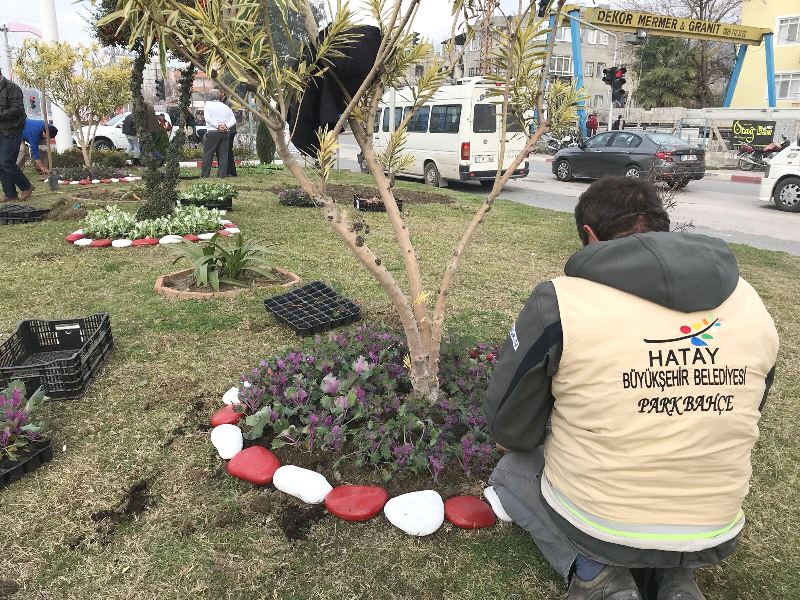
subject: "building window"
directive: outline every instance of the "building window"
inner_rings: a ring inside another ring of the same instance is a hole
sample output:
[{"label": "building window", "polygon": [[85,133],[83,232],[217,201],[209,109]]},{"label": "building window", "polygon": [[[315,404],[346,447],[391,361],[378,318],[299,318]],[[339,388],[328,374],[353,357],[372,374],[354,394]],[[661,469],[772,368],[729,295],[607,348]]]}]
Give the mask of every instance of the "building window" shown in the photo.
[{"label": "building window", "polygon": [[777,99],[788,100],[793,100],[800,99],[800,73],[785,73],[783,74],[776,74],[775,78],[776,92]]},{"label": "building window", "polygon": [[424,67],[420,65],[415,66],[415,77],[416,79],[420,79],[424,74]]},{"label": "building window", "polygon": [[558,76],[570,76],[573,74],[572,63],[572,56],[551,56],[550,71],[551,73]]},{"label": "building window", "polygon": [[570,28],[566,27],[559,27],[557,31],[556,37],[556,41],[571,42],[571,32]]},{"label": "building window", "polygon": [[477,35],[471,39],[469,47],[470,51],[478,51],[480,48],[480,40],[479,40]]},{"label": "building window", "polygon": [[779,18],[778,25],[778,35],[777,44],[793,44],[800,43],[800,17]]},{"label": "building window", "polygon": [[474,67],[470,67],[469,70],[469,77],[474,77],[476,74],[476,68]]},{"label": "building window", "polygon": [[584,73],[585,77],[593,77],[594,75],[595,63],[593,62],[587,62],[585,66],[585,71]]},{"label": "building window", "polygon": [[606,68],[606,64],[601,62],[597,62],[599,63],[596,63],[596,75],[598,78],[602,78],[604,74],[603,72]]},{"label": "building window", "polygon": [[598,43],[602,45],[608,45],[609,41],[609,36],[608,34],[603,32],[599,32],[598,39]]},{"label": "building window", "polygon": [[597,42],[597,37],[598,31],[595,29],[589,29],[586,33],[586,37],[585,39],[587,44],[596,44]]},{"label": "building window", "polygon": [[595,95],[594,97],[594,101],[593,106],[597,108],[601,108],[605,106],[605,96],[603,95]]}]

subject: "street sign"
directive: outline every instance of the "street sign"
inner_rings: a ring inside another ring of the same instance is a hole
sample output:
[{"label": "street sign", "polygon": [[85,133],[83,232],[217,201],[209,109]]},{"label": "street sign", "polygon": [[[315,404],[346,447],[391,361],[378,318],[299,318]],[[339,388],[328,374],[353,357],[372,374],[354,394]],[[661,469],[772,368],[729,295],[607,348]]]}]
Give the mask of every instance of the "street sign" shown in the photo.
[{"label": "street sign", "polygon": [[716,22],[623,10],[616,10],[597,8],[591,8],[586,11],[585,19],[588,23],[602,26],[608,29],[635,33],[639,30],[647,30],[654,35],[729,42],[752,45],[761,45],[764,36],[773,30],[733,24]]},{"label": "street sign", "polygon": [[762,121],[734,120],[732,128],[731,139],[734,146],[740,145],[746,143],[758,147],[762,147],[772,143],[774,140],[776,121]]}]

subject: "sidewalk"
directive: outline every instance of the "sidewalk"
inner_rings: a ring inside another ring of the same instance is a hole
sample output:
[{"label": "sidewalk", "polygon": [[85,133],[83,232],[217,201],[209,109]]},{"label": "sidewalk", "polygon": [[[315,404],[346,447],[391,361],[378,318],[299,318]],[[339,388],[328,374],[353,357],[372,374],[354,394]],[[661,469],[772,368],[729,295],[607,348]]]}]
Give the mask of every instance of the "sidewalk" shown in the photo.
[{"label": "sidewalk", "polygon": [[[746,183],[759,185],[763,178],[763,174],[754,174],[749,172],[734,170],[724,170],[706,169],[705,179],[712,179],[716,181],[728,181],[738,183]],[[553,157],[540,154],[533,154],[528,157],[528,162],[553,163]]]}]

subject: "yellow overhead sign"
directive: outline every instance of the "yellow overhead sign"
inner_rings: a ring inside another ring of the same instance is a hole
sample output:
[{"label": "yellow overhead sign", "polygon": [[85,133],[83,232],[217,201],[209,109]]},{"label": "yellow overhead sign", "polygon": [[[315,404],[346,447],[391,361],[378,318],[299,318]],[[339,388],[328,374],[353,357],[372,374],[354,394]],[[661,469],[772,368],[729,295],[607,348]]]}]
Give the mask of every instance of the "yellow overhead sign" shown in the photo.
[{"label": "yellow overhead sign", "polygon": [[722,23],[632,11],[591,8],[586,11],[584,18],[588,22],[612,30],[635,32],[640,29],[646,30],[654,35],[730,42],[753,45],[761,44],[764,34],[772,33],[772,30],[745,26],[737,24]]}]

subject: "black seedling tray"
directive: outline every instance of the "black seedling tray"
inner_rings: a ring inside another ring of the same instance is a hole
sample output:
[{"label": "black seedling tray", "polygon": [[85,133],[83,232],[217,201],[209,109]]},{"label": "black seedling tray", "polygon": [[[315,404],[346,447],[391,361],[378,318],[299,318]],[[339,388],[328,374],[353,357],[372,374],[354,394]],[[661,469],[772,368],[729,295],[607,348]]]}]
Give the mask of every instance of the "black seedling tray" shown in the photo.
[{"label": "black seedling tray", "polygon": [[210,209],[214,209],[230,211],[233,210],[233,197],[221,200],[215,199],[211,200],[195,201],[180,199],[179,201],[182,206],[186,206],[190,205],[201,206]]},{"label": "black seedling tray", "polygon": [[27,223],[41,221],[49,213],[49,209],[39,209],[28,206],[12,204],[0,205],[0,225]]},{"label": "black seedling tray", "polygon": [[278,320],[285,323],[301,336],[308,336],[330,330],[343,325],[349,324],[360,319],[360,307],[352,301],[342,296],[323,282],[315,281],[287,293],[269,298],[265,300],[265,306],[267,311],[272,313]]},{"label": "black seedling tray", "polygon": [[48,397],[62,399],[79,397],[84,393],[94,376],[102,366],[113,346],[109,315],[105,312],[87,317],[55,321],[33,320],[22,321],[10,338],[0,346],[0,387],[4,387],[14,380],[22,380],[29,391],[42,387]]},{"label": "black seedling tray", "polygon": [[[353,205],[357,210],[371,212],[386,212],[384,201],[379,197],[373,201],[369,201],[370,199],[354,195]],[[402,211],[402,199],[398,198],[394,198],[398,207],[398,210]]]},{"label": "black seedling tray", "polygon": [[50,461],[53,456],[52,444],[50,440],[45,440],[31,444],[32,452],[22,460],[9,464],[0,464],[0,489],[13,482],[22,478],[24,474],[29,473],[33,471],[43,464]]}]

